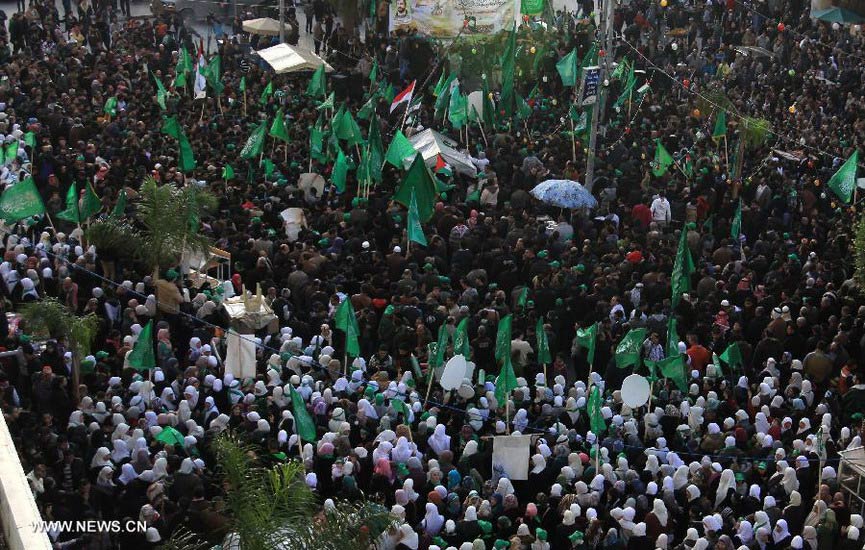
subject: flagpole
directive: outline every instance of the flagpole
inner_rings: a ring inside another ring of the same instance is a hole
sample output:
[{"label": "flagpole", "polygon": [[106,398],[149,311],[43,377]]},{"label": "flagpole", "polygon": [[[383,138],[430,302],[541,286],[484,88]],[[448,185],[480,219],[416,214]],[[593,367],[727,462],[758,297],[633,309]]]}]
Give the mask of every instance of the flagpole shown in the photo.
[{"label": "flagpole", "polygon": [[247,96],[245,88],[243,91],[243,112],[244,116],[247,116]]},{"label": "flagpole", "polygon": [[730,174],[729,165],[728,148],[727,137],[725,133],[724,138],[725,162],[725,165],[727,169],[727,173]]},{"label": "flagpole", "polygon": [[509,436],[510,434],[510,428],[509,415],[510,403],[509,394],[505,395],[506,422],[505,420],[506,426],[506,432]]},{"label": "flagpole", "polygon": [[434,371],[433,367],[429,363],[428,359],[428,373],[429,379],[428,386],[424,400],[425,409],[429,401],[429,397],[431,392],[431,388],[434,377]]},{"label": "flagpole", "polygon": [[570,130],[571,130],[570,134],[572,146],[572,160],[575,164],[577,159],[576,156],[576,145],[574,131],[575,133],[575,128],[573,119],[569,116],[568,116],[570,124]]}]

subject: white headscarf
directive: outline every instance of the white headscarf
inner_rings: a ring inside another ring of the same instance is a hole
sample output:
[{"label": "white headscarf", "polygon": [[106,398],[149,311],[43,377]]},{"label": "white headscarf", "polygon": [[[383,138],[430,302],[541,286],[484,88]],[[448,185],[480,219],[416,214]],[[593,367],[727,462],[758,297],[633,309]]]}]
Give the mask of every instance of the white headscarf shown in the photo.
[{"label": "white headscarf", "polygon": [[423,522],[422,520],[423,527],[426,533],[431,536],[436,536],[441,529],[444,523],[444,517],[439,513],[435,503],[427,502],[425,509],[425,514]]},{"label": "white headscarf", "polygon": [[99,447],[91,461],[90,466],[91,469],[99,467],[100,468],[104,466],[111,466],[110,455],[110,450],[106,447]]},{"label": "white headscarf", "polygon": [[774,542],[778,543],[782,540],[790,536],[790,533],[788,529],[787,521],[783,519],[780,519],[776,522],[775,527],[772,531],[772,537]]},{"label": "white headscarf", "polygon": [[726,497],[730,488],[735,488],[735,481],[734,472],[728,468],[722,471],[714,503],[717,508]]},{"label": "white headscarf", "polygon": [[427,440],[430,447],[438,456],[445,450],[450,450],[451,437],[446,434],[446,427],[442,424],[437,424],[433,433]]},{"label": "white headscarf", "polygon": [[798,490],[799,486],[799,482],[796,476],[795,470],[791,467],[787,467],[784,471],[781,483],[785,490],[788,495],[794,491]]},{"label": "white headscarf", "polygon": [[656,498],[653,502],[653,513],[658,519],[662,527],[666,527],[668,523],[669,516],[668,515],[668,511],[665,504],[662,499]]}]

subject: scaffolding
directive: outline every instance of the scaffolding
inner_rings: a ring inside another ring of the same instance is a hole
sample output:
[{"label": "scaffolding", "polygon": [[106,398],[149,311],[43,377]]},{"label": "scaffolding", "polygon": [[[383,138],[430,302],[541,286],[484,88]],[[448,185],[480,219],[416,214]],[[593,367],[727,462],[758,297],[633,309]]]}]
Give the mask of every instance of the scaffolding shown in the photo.
[{"label": "scaffolding", "polygon": [[862,514],[865,509],[865,487],[863,487],[863,480],[865,480],[865,446],[861,446],[839,452],[841,459],[838,474],[838,478],[841,489],[849,497],[849,507],[851,512],[858,506],[858,513]]}]

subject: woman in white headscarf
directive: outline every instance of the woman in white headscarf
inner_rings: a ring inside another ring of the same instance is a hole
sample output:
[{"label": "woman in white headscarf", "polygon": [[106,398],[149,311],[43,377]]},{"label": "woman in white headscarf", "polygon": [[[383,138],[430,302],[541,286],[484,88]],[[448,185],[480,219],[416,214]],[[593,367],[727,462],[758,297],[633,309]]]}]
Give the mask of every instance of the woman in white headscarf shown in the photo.
[{"label": "woman in white headscarf", "polygon": [[753,540],[753,528],[751,522],[743,519],[739,523],[736,532],[735,539],[738,545],[746,546],[750,545]]},{"label": "woman in white headscarf", "polygon": [[722,471],[714,502],[715,508],[717,508],[727,499],[730,489],[735,490],[735,481],[734,472],[728,468]]},{"label": "woman in white headscarf", "polygon": [[375,409],[371,404],[368,399],[363,398],[358,401],[358,414],[363,413],[366,419],[372,419],[374,420],[379,418],[378,414]]},{"label": "woman in white headscarf", "polygon": [[118,479],[119,483],[124,486],[136,479],[138,475],[135,470],[131,463],[124,463],[121,468],[121,473]]},{"label": "woman in white headscarf", "polygon": [[100,469],[105,466],[111,466],[112,464],[110,458],[111,451],[106,447],[99,447],[91,460],[90,467],[91,469],[100,468]]},{"label": "woman in white headscarf", "polygon": [[671,531],[669,524],[669,515],[665,504],[662,499],[656,498],[652,504],[652,511],[646,515],[644,519],[647,529],[647,535],[651,540],[655,540],[659,535]]},{"label": "woman in white headscarf", "polygon": [[432,435],[427,440],[429,446],[439,457],[443,451],[450,450],[451,437],[446,434],[446,427],[442,424],[437,424]]},{"label": "woman in white headscarf", "polygon": [[514,429],[520,433],[524,433],[527,427],[528,423],[528,418],[526,409],[520,408],[516,413],[512,422]]},{"label": "woman in white headscarf", "polygon": [[799,488],[799,482],[794,468],[790,467],[786,467],[782,476],[781,484],[787,494],[790,495],[793,491],[797,491]]},{"label": "woman in white headscarf", "polygon": [[113,449],[111,453],[111,460],[118,465],[130,458],[130,451],[126,442],[122,439],[116,439],[112,441]]},{"label": "woman in white headscarf", "polygon": [[775,548],[783,549],[788,545],[792,538],[792,536],[788,529],[787,521],[783,519],[779,519],[776,523],[774,528],[772,531],[772,539]]},{"label": "woman in white headscarf", "polygon": [[399,531],[397,549],[416,550],[418,549],[419,541],[418,535],[410,525],[406,524],[401,524]]},{"label": "woman in white headscarf", "polygon": [[428,502],[425,507],[425,516],[421,523],[422,527],[427,535],[434,538],[440,532],[444,522],[444,517],[439,513],[435,503]]},{"label": "woman in white headscarf", "polygon": [[154,463],[152,470],[154,478],[154,481],[160,481],[168,476],[167,467],[168,466],[167,461],[164,457],[159,457]]},{"label": "woman in white headscarf", "polygon": [[674,489],[678,491],[684,488],[688,485],[689,481],[689,467],[684,465],[677,468],[674,473],[672,478],[673,482]]}]

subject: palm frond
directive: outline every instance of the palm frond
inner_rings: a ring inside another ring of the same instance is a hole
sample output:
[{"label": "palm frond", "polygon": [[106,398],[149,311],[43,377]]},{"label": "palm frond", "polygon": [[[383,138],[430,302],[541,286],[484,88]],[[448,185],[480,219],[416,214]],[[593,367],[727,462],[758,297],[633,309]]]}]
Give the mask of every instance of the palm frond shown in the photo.
[{"label": "palm frond", "polygon": [[209,550],[212,546],[205,541],[201,540],[199,536],[183,526],[178,526],[172,533],[171,537],[160,546],[160,550]]},{"label": "palm frond", "polygon": [[855,229],[853,246],[854,252],[854,279],[861,290],[865,290],[865,215],[860,215],[859,219],[855,224],[854,229]]},{"label": "palm frond", "polygon": [[20,312],[22,316],[36,333],[53,339],[66,339],[70,337],[70,328],[74,321],[75,317],[65,305],[53,298],[46,298],[37,302],[28,303],[23,305]]},{"label": "palm frond", "polygon": [[745,146],[748,150],[753,150],[763,146],[768,140],[771,130],[771,126],[768,120],[760,118],[748,117],[743,117],[740,129]]},{"label": "palm frond", "polygon": [[85,232],[87,242],[95,246],[99,253],[119,256],[125,254],[133,248],[128,245],[141,239],[136,229],[123,220],[107,217],[103,217],[92,222]]}]

